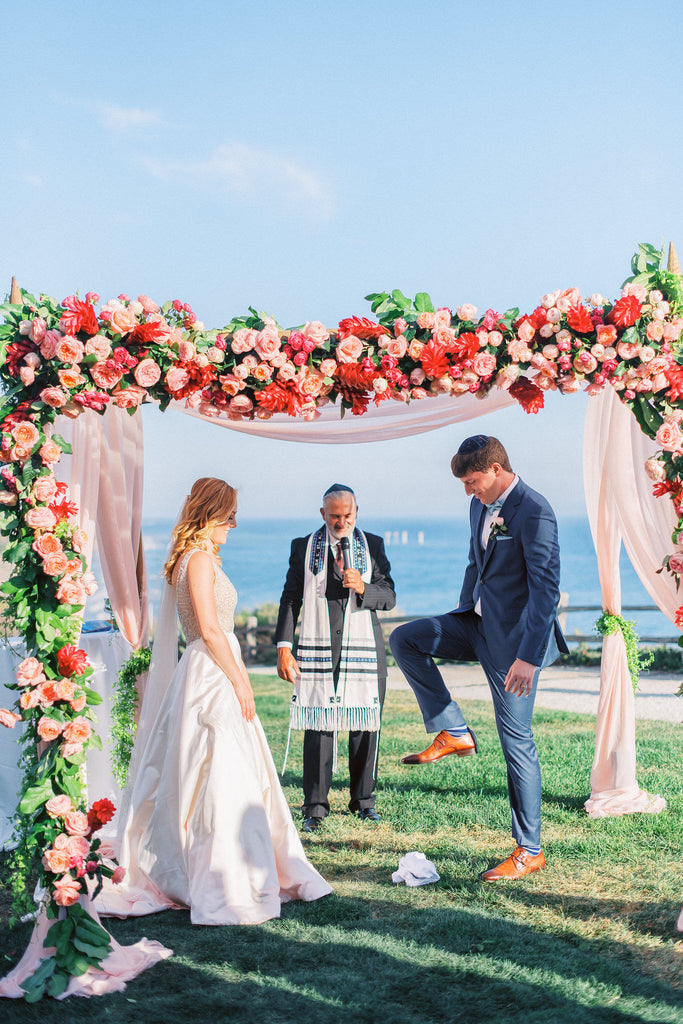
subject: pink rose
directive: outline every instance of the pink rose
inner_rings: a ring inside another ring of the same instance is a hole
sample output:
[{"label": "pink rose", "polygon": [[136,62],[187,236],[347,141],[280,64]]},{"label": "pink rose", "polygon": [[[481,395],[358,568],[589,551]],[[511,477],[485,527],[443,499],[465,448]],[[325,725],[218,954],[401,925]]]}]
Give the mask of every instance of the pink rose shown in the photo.
[{"label": "pink rose", "polygon": [[584,373],[591,373],[597,368],[597,360],[593,355],[585,351],[577,353],[573,361],[573,365],[577,372]]},{"label": "pink rose", "polygon": [[68,907],[79,901],[81,891],[79,883],[66,873],[62,878],[54,881],[54,900],[60,906]]},{"label": "pink rose", "polygon": [[22,366],[19,371],[19,376],[25,387],[30,387],[33,383],[35,379],[35,373],[34,369],[28,366]]},{"label": "pink rose", "polygon": [[161,370],[157,363],[151,358],[146,358],[137,364],[134,371],[134,376],[137,383],[140,387],[149,388],[158,382],[161,376]]},{"label": "pink rose", "polygon": [[84,693],[80,692],[74,696],[74,697],[70,702],[70,706],[74,712],[78,713],[83,710],[87,703],[87,699]]},{"label": "pink rose", "polygon": [[[477,315],[477,307],[469,303],[465,303],[457,308],[457,315],[461,320],[473,322]],[[445,326],[450,326],[450,318],[448,322]]]},{"label": "pink rose", "polygon": [[628,360],[636,358],[638,355],[639,346],[636,344],[625,342],[620,342],[617,346],[617,354],[624,360]]},{"label": "pink rose", "polygon": [[663,481],[666,477],[666,471],[664,466],[657,458],[651,457],[644,464],[645,471],[650,479],[655,482]]},{"label": "pink rose", "polygon": [[[450,328],[451,326],[452,314],[450,309],[441,306],[434,314],[434,330],[438,330],[442,328]],[[473,310],[476,316],[476,307],[466,304],[458,308],[462,310]]]},{"label": "pink rose", "polygon": [[434,312],[429,312],[425,311],[418,314],[417,321],[418,328],[430,330],[433,329],[435,325],[435,316]]},{"label": "pink rose", "polygon": [[678,425],[667,418],[659,428],[655,436],[656,443],[664,450],[677,452],[683,449],[683,435]]},{"label": "pink rose", "polygon": [[416,362],[420,360],[425,347],[424,343],[414,340],[410,344],[408,350],[408,354],[411,359]]},{"label": "pink rose", "polygon": [[562,394],[567,394],[575,393],[582,388],[582,381],[574,376],[567,375],[558,379],[557,385]]},{"label": "pink rose", "polygon": [[501,332],[495,330],[489,332],[488,337],[488,344],[494,347],[498,347],[502,344],[503,340],[503,336]]},{"label": "pink rose", "polygon": [[669,556],[669,567],[670,571],[679,575],[683,574],[683,552],[675,552]]},{"label": "pink rose", "polygon": [[137,408],[144,400],[147,394],[145,389],[135,385],[131,385],[124,389],[117,387],[112,393],[115,405],[119,408],[127,409],[130,408]]},{"label": "pink rose", "polygon": [[262,360],[270,360],[281,348],[281,343],[277,328],[273,325],[267,324],[262,331],[258,334],[254,347]]},{"label": "pink rose", "polygon": [[296,376],[296,368],[292,362],[286,361],[278,371],[276,379],[280,380],[284,382],[291,380]]},{"label": "pink rose", "polygon": [[47,716],[42,716],[38,722],[36,728],[38,734],[43,741],[47,742],[51,742],[58,738],[62,731],[62,725],[57,721]]},{"label": "pink rose", "polygon": [[15,671],[15,677],[19,686],[35,686],[46,680],[42,663],[32,656],[25,659],[20,663]]},{"label": "pink rose", "polygon": [[426,377],[425,370],[421,367],[417,367],[411,371],[409,379],[411,384],[416,385],[421,385],[424,381]]},{"label": "pink rose", "polygon": [[112,874],[111,879],[114,884],[120,884],[125,877],[126,873],[126,869],[121,865],[117,865]]},{"label": "pink rose", "polygon": [[664,335],[664,325],[661,321],[657,320],[649,323],[647,326],[646,332],[648,340],[653,341],[661,341]]},{"label": "pink rose", "polygon": [[[546,311],[546,315],[547,321],[552,324],[559,324],[562,318],[562,311],[557,307],[552,307]],[[529,327],[533,326],[531,325],[527,323]]]},{"label": "pink rose", "polygon": [[36,507],[26,511],[25,520],[28,526],[33,529],[53,530],[57,522],[56,516],[48,507]]},{"label": "pink rose", "polygon": [[79,553],[85,553],[87,546],[87,534],[79,529],[74,532],[71,543],[73,550]]},{"label": "pink rose", "polygon": [[320,393],[325,379],[323,374],[316,370],[310,370],[302,376],[299,381],[299,390],[302,395],[309,397],[317,397]]},{"label": "pink rose", "polygon": [[512,360],[517,363],[530,361],[533,354],[524,340],[520,338],[515,338],[510,341],[507,346],[507,350]]},{"label": "pink rose", "polygon": [[209,361],[214,364],[220,364],[224,362],[225,358],[225,354],[223,350],[217,346],[214,345],[209,347],[206,351],[206,356]]},{"label": "pink rose", "polygon": [[81,862],[90,852],[90,844],[84,836],[80,835],[70,835],[64,848],[64,852],[73,860]]},{"label": "pink rose", "polygon": [[647,289],[641,284],[637,284],[632,282],[624,286],[621,293],[623,297],[633,295],[640,303],[644,302],[647,296]]},{"label": "pink rose", "polygon": [[420,387],[414,387],[410,393],[413,399],[421,400],[427,398],[428,392]]},{"label": "pink rose", "polygon": [[32,321],[30,335],[35,344],[40,344],[44,339],[47,332],[47,325],[45,320],[41,317],[37,317]]},{"label": "pink rose", "polygon": [[70,856],[65,849],[58,849],[52,848],[45,851],[42,860],[43,865],[47,870],[56,874],[63,873],[69,869],[70,865]]},{"label": "pink rose", "polygon": [[497,386],[504,390],[509,390],[510,387],[519,376],[519,367],[517,364],[513,364],[502,369],[496,378],[496,382]]},{"label": "pink rose", "polygon": [[86,594],[84,588],[76,581],[67,577],[63,577],[59,582],[56,595],[58,601],[63,604],[68,604],[76,606],[82,606],[85,604]]},{"label": "pink rose", "polygon": [[351,334],[338,343],[335,350],[335,355],[338,362],[344,363],[357,362],[361,355],[363,350],[363,342],[358,338]]},{"label": "pink rose", "polygon": [[187,385],[190,379],[188,371],[181,367],[171,367],[168,371],[165,378],[166,387],[171,392],[179,391]]},{"label": "pink rose", "polygon": [[113,310],[111,320],[111,324],[115,332],[122,335],[126,334],[133,330],[137,323],[135,316],[131,310],[124,306],[120,306]]},{"label": "pink rose", "polygon": [[188,362],[194,359],[196,355],[196,347],[193,342],[191,342],[185,339],[183,339],[178,342],[178,352],[179,358],[183,361]]},{"label": "pink rose", "polygon": [[50,465],[60,461],[62,454],[62,449],[53,441],[48,438],[40,448],[38,453],[44,465]]},{"label": "pink rose", "polygon": [[68,835],[83,837],[89,834],[90,830],[90,825],[88,821],[87,815],[79,811],[70,811],[65,815],[64,822],[64,826]]},{"label": "pink rose", "polygon": [[678,320],[663,324],[663,336],[665,340],[670,341],[678,340],[679,337],[683,328],[683,320]]},{"label": "pink rose", "polygon": [[73,804],[70,798],[66,794],[61,794],[49,799],[45,805],[45,809],[48,816],[54,819],[63,816],[73,810]]},{"label": "pink rose", "polygon": [[3,708],[0,708],[0,724],[8,728],[14,728],[18,720],[22,719],[20,715]]},{"label": "pink rose", "polygon": [[24,690],[20,696],[20,705],[23,710],[28,710],[37,706],[40,702],[40,695],[39,688],[34,689]]},{"label": "pink rose", "polygon": [[319,368],[321,373],[326,377],[332,377],[336,369],[337,364],[335,360],[328,358],[322,360]]},{"label": "pink rose", "polygon": [[252,329],[241,328],[234,333],[231,347],[234,354],[242,354],[252,350],[259,333]]},{"label": "pink rose", "polygon": [[306,322],[302,330],[303,334],[317,345],[320,345],[329,338],[329,332],[325,326],[319,321],[314,321],[310,322]]},{"label": "pink rose", "polygon": [[55,350],[55,355],[58,360],[65,363],[73,364],[81,362],[84,356],[84,346],[79,340],[67,334],[61,338],[57,344]]},{"label": "pink rose", "polygon": [[40,352],[44,359],[48,360],[54,357],[58,343],[60,342],[63,336],[58,330],[49,330],[40,345]]},{"label": "pink rose", "polygon": [[400,360],[406,355],[407,349],[407,339],[402,335],[401,335],[389,340],[386,349],[386,354]]},{"label": "pink rose", "polygon": [[527,345],[533,340],[535,332],[533,325],[529,321],[525,321],[518,327],[517,334],[518,338]]},{"label": "pink rose", "polygon": [[57,387],[47,387],[40,392],[40,399],[47,405],[53,408],[60,408],[67,404],[67,397],[61,388]]},{"label": "pink rose", "polygon": [[105,361],[111,353],[111,344],[107,338],[98,334],[88,339],[85,345],[85,353],[89,355],[96,355],[99,361]]},{"label": "pink rose", "polygon": [[108,359],[107,361],[95,363],[90,369],[90,374],[95,384],[100,388],[104,390],[108,390],[114,388],[119,382],[123,375],[123,369],[119,366]]},{"label": "pink rose", "polygon": [[496,359],[494,355],[484,351],[480,351],[475,356],[473,360],[473,368],[476,374],[481,377],[486,377],[493,373],[496,367]]},{"label": "pink rose", "polygon": [[154,314],[159,313],[160,307],[151,299],[146,295],[138,295],[138,301],[142,307],[144,312],[148,314]]}]

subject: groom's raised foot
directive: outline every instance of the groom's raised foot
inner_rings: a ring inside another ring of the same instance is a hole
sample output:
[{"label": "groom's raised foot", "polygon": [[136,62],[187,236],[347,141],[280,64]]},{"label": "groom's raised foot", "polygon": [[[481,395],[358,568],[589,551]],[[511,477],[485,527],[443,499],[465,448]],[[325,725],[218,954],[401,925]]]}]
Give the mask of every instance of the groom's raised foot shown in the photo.
[{"label": "groom's raised foot", "polygon": [[461,736],[455,737],[444,730],[440,732],[426,749],[419,753],[404,755],[400,763],[410,765],[431,763],[447,755],[468,756],[477,752],[477,742],[471,730]]},{"label": "groom's raised foot", "polygon": [[490,882],[517,879],[541,869],[545,866],[545,858],[543,852],[535,856],[518,846],[508,858],[493,868],[482,873],[480,877],[483,881]]}]

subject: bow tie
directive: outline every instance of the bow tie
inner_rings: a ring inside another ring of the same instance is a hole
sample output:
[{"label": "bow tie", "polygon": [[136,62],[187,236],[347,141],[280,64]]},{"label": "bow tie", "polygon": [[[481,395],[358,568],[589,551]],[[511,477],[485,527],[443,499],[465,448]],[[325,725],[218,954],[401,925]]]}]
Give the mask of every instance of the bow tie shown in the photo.
[{"label": "bow tie", "polygon": [[500,499],[498,499],[491,504],[487,504],[486,507],[487,511],[490,515],[495,517],[502,507],[503,501]]}]

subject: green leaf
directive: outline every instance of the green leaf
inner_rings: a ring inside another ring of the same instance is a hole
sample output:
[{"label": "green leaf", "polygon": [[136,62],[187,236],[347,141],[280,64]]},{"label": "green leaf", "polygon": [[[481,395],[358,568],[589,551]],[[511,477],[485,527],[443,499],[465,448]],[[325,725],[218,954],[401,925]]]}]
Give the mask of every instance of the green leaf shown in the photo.
[{"label": "green leaf", "polygon": [[392,290],[392,298],[394,303],[403,310],[407,310],[412,308],[412,302],[398,289]]},{"label": "green leaf", "polygon": [[640,427],[641,431],[653,439],[663,421],[663,417],[652,407],[644,395],[637,395],[630,405],[634,415]]},{"label": "green leaf", "polygon": [[31,814],[40,806],[55,795],[52,787],[52,783],[50,779],[44,779],[37,785],[30,787],[24,794],[20,802],[19,807],[20,812],[24,814]]},{"label": "green leaf", "polygon": [[420,292],[415,296],[414,307],[417,312],[434,312],[434,307],[431,298],[428,293]]},{"label": "green leaf", "polygon": [[109,941],[100,945],[95,945],[81,939],[77,935],[73,939],[73,944],[77,950],[87,956],[100,961],[104,959],[111,950],[111,945]]},{"label": "green leaf", "polygon": [[100,694],[93,690],[85,687],[81,685],[81,689],[83,689],[86,695],[87,700],[89,705],[98,705],[103,702],[103,698]]},{"label": "green leaf", "polygon": [[47,985],[47,992],[49,996],[56,998],[63,994],[68,986],[70,979],[70,975],[63,971],[56,971],[50,979]]}]

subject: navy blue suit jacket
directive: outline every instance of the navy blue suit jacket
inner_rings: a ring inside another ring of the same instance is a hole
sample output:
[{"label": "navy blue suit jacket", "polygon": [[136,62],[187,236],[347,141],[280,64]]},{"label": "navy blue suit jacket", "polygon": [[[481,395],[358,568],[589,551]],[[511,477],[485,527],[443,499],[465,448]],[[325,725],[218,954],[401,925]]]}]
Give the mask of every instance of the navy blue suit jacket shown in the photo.
[{"label": "navy blue suit jacket", "polygon": [[486,508],[476,497],[470,503],[471,534],[469,558],[456,613],[474,610],[477,584],[481,605],[482,625],[490,653],[500,668],[506,671],[517,658],[537,666],[552,663],[560,651],[567,652],[567,647],[556,617],[559,592],[560,561],[556,518],[545,497],[526,486],[521,478],[504,503],[498,515],[504,520],[505,531],[492,534],[484,550],[480,540]]}]

